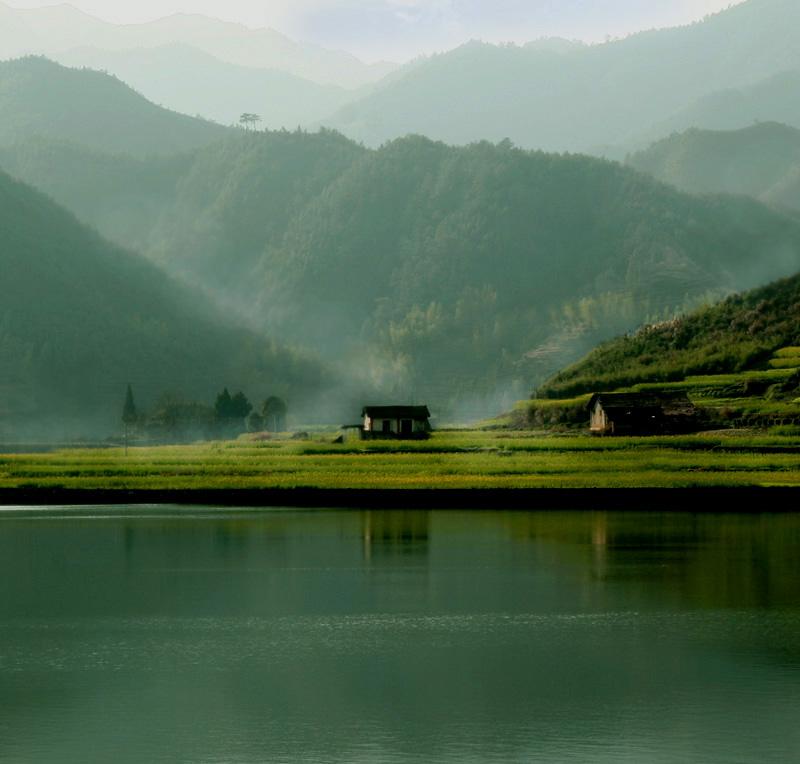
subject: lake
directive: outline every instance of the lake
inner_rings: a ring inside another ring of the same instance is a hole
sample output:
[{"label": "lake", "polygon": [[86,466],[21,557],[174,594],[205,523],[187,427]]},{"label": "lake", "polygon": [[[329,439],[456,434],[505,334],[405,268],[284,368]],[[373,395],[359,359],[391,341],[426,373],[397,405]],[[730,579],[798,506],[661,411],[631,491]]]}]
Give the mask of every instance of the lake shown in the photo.
[{"label": "lake", "polygon": [[800,754],[800,514],[713,515],[680,513],[272,510],[258,512],[174,506],[104,507],[0,510],[0,761],[16,764],[342,762],[494,762],[797,763]]}]

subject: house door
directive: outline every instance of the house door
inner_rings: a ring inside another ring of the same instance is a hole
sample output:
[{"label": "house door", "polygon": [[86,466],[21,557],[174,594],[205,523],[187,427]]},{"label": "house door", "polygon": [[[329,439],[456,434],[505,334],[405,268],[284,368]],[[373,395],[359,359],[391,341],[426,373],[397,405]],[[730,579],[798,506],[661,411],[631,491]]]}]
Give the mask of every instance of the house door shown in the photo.
[{"label": "house door", "polygon": [[412,420],[408,419],[402,419],[401,422],[400,432],[404,435],[408,435],[412,434]]},{"label": "house door", "polygon": [[391,430],[391,421],[385,418],[382,422],[382,431],[385,432],[390,432]]}]

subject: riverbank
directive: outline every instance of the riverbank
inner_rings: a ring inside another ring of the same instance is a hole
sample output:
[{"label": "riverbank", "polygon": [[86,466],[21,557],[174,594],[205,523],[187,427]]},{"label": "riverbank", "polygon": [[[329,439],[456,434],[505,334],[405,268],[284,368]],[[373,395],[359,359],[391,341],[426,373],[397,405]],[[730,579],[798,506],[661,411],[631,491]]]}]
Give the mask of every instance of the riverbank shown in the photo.
[{"label": "riverbank", "polygon": [[[657,488],[560,489],[556,488],[522,489],[332,489],[310,488],[284,489],[205,489],[161,490],[34,488],[0,489],[0,512],[9,507],[44,508],[54,506],[74,508],[96,505],[186,505],[228,508],[243,511],[267,508],[336,508],[428,510],[436,509],[487,510],[588,510],[613,507],[614,511],[686,511],[688,507],[677,503],[674,491]],[[737,509],[725,499],[730,489],[718,487],[694,488],[702,495],[714,496],[714,501],[703,505],[702,512],[765,512],[763,487],[736,488]],[[793,504],[778,502],[769,506],[769,511],[797,511]],[[738,509],[743,498],[748,504],[748,508]],[[793,489],[784,487],[782,494]],[[775,488],[768,493],[774,497]]]},{"label": "riverbank", "polygon": [[428,441],[376,441],[341,444],[319,441],[241,441],[128,449],[70,449],[44,454],[0,455],[0,502],[11,503],[179,502],[274,506],[414,506],[425,500],[431,506],[449,505],[487,507],[495,503],[532,508],[546,501],[561,506],[581,506],[587,491],[621,491],[617,503],[656,502],[656,494],[635,498],[626,492],[671,488],[751,488],[800,486],[800,438],[736,433],[708,433],[681,437],[609,438],[534,435],[529,432],[472,432],[437,433]]}]

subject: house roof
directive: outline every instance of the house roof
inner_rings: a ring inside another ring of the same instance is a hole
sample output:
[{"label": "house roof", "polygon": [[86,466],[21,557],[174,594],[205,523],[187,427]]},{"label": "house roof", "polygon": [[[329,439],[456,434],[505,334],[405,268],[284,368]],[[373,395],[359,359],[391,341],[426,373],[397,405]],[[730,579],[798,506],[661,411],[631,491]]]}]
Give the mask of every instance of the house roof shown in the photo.
[{"label": "house roof", "polygon": [[426,419],[430,417],[430,413],[427,406],[393,405],[395,406],[364,406],[362,412],[362,416],[367,416],[371,418],[388,419],[397,419],[401,418],[410,419]]},{"label": "house roof", "polygon": [[696,413],[696,408],[684,392],[672,391],[648,391],[646,392],[616,393],[595,393],[587,404],[587,409],[592,410],[599,403],[606,411],[623,410],[635,410],[656,409],[669,416],[690,416]]}]

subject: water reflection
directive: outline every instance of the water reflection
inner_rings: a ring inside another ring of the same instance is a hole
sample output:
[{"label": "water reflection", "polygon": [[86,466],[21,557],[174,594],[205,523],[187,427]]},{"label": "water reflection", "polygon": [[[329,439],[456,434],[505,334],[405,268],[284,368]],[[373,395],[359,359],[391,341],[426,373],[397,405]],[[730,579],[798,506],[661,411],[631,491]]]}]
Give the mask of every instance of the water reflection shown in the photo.
[{"label": "water reflection", "polygon": [[733,516],[673,514],[369,511],[217,513],[178,507],[114,518],[111,508],[86,516],[0,517],[0,760],[19,762],[272,762],[539,761],[794,762],[800,739],[795,710],[800,699],[800,520],[794,515]]}]

